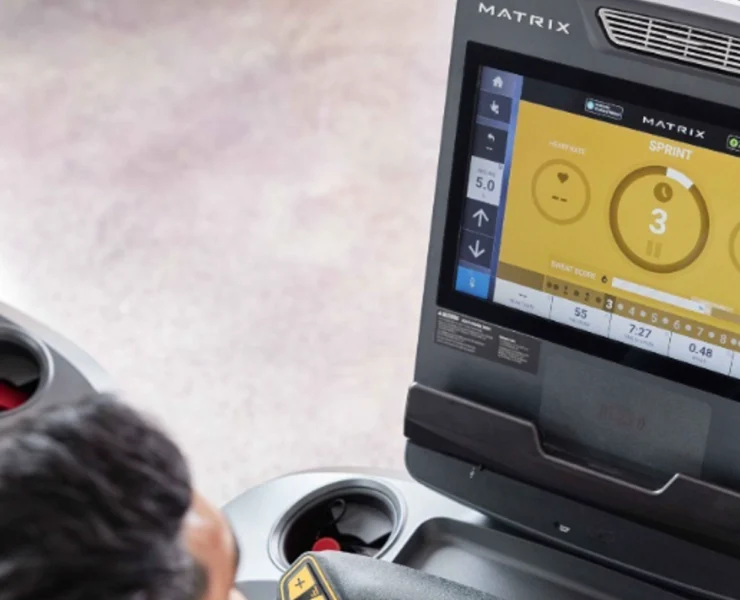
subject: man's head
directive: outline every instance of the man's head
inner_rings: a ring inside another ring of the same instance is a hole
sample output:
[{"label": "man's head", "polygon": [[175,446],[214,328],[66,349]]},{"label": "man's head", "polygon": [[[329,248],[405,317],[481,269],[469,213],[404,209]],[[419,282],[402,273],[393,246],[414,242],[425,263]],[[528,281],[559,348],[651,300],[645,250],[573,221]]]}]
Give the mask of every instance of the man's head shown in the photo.
[{"label": "man's head", "polygon": [[0,435],[0,600],[227,600],[232,590],[238,556],[235,540],[223,516],[192,490],[188,466],[177,446],[165,434],[133,410],[111,397],[93,396],[70,405],[52,408]]}]

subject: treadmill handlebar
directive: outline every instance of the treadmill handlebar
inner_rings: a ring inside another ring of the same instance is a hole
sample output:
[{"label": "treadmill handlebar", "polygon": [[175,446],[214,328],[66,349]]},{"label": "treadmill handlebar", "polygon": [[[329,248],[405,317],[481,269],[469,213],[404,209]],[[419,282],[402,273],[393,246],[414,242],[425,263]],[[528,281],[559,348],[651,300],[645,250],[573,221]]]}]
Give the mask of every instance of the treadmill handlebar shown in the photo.
[{"label": "treadmill handlebar", "polygon": [[281,579],[279,587],[279,600],[498,600],[493,596],[465,586],[410,568],[370,558],[338,552],[307,553],[297,560]]}]

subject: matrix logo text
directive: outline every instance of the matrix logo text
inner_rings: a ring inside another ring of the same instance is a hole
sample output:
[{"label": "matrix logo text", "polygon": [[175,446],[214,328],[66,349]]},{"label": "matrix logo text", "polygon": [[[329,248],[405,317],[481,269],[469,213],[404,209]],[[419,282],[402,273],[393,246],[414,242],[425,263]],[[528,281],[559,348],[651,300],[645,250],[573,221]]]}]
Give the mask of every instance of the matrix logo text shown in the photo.
[{"label": "matrix logo text", "polygon": [[652,117],[643,116],[643,124],[659,129],[677,133],[681,135],[698,139],[705,139],[706,133],[705,131],[667,121],[652,118]]},{"label": "matrix logo text", "polygon": [[555,32],[561,34],[570,35],[570,23],[556,20],[516,10],[511,10],[507,8],[498,8],[494,5],[488,5],[484,2],[480,2],[479,7],[479,13],[484,14],[499,19],[507,20],[532,27]]}]

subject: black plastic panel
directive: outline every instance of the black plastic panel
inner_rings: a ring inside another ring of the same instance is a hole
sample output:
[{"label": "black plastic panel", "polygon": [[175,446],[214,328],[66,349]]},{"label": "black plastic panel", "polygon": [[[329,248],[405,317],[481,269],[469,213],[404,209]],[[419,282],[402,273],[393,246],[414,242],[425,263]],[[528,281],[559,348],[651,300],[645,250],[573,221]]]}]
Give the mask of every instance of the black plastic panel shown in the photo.
[{"label": "black plastic panel", "polygon": [[609,513],[478,467],[470,463],[410,443],[407,447],[406,462],[408,470],[414,478],[456,500],[485,512],[504,524],[526,536],[671,590],[702,598],[737,599],[740,588],[740,561]]},{"label": "black plastic panel", "polygon": [[409,392],[406,417],[406,434],[411,440],[426,446],[447,451],[499,472],[553,491],[568,490],[568,495],[620,514],[638,515],[642,521],[662,527],[692,540],[719,546],[729,553],[740,555],[740,494],[699,480],[679,474],[655,489],[647,489],[575,464],[550,456],[543,451],[536,426],[530,422],[458,397],[415,385]]},{"label": "black plastic panel", "polygon": [[399,556],[397,562],[434,575],[462,583],[506,600],[532,600],[544,598],[551,600],[589,600],[597,598],[650,598],[654,600],[675,600],[676,596],[628,577],[568,555],[562,552],[499,532],[447,519],[439,519],[428,522],[416,532]]}]

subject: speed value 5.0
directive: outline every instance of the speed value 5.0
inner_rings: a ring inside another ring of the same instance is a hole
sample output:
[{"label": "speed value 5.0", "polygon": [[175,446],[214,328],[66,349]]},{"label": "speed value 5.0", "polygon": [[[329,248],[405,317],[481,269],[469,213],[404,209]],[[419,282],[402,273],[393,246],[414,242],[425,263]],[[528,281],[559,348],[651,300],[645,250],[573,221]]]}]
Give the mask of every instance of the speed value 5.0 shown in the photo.
[{"label": "speed value 5.0", "polygon": [[474,156],[471,160],[467,194],[468,198],[489,204],[498,205],[500,201],[503,182],[504,165],[487,160],[480,157]]},{"label": "speed value 5.0", "polygon": [[489,177],[477,176],[475,183],[475,187],[480,190],[485,190],[489,192],[494,192],[496,189],[496,182],[495,178]]}]

